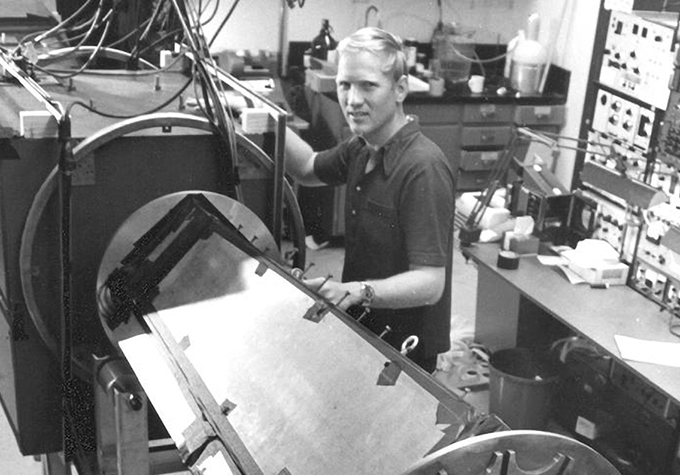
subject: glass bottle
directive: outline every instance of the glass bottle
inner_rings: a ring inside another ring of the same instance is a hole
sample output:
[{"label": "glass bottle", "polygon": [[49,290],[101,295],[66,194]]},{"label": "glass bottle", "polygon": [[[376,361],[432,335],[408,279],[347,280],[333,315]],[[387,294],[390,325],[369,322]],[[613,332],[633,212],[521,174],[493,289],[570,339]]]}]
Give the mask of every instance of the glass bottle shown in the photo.
[{"label": "glass bottle", "polygon": [[311,56],[323,60],[327,60],[328,55],[328,51],[335,50],[338,42],[333,38],[332,33],[333,30],[328,19],[323,19],[321,29],[319,33],[312,41]]}]

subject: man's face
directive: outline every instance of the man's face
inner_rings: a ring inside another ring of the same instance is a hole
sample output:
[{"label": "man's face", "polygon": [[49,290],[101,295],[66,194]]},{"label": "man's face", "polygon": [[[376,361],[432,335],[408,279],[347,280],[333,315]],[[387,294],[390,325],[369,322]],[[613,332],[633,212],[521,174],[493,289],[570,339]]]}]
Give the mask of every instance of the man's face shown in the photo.
[{"label": "man's face", "polygon": [[396,114],[407,92],[404,85],[405,78],[395,82],[391,74],[387,74],[383,71],[384,59],[367,51],[351,52],[346,51],[340,56],[336,79],[338,99],[346,119],[353,133],[362,136],[371,144],[380,146],[396,132],[401,124],[396,124]]}]

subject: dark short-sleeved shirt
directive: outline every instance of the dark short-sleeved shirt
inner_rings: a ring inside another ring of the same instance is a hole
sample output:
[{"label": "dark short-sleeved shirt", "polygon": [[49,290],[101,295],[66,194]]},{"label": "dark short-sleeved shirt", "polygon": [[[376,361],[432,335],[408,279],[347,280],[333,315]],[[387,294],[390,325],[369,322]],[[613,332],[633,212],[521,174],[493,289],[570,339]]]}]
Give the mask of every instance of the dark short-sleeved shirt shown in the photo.
[{"label": "dark short-sleeved shirt", "polygon": [[436,305],[405,309],[373,309],[371,315],[381,325],[387,324],[404,332],[419,335],[425,355],[435,355],[449,349],[451,274],[455,188],[452,166],[439,147],[422,134],[416,117],[409,117],[410,121],[376,152],[377,166],[366,175],[365,169],[371,150],[361,137],[351,137],[330,150],[319,152],[314,167],[316,175],[328,185],[347,184],[345,211],[345,258],[342,280],[347,282],[386,278],[407,271],[411,265],[446,267],[446,283],[443,296]]}]

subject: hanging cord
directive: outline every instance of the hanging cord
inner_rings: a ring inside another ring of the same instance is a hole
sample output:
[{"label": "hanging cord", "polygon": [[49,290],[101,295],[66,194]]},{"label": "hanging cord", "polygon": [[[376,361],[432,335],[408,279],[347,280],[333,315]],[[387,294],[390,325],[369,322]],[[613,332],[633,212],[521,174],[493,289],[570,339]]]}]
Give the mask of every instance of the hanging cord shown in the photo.
[{"label": "hanging cord", "polygon": [[138,57],[139,59],[140,53],[139,48],[141,43],[145,41],[147,37],[151,30],[151,27],[155,24],[156,20],[160,14],[162,7],[164,4],[164,0],[159,0],[156,5],[151,17],[148,19],[146,28],[144,30],[137,38],[134,47],[131,52],[131,56],[129,66],[136,64]]},{"label": "hanging cord", "polygon": [[[87,69],[92,62],[98,55],[107,36],[111,25],[111,19],[109,18],[106,22],[104,29],[98,43],[84,64],[76,70],[70,73],[63,74],[47,68],[43,68],[36,66],[35,67],[41,71],[46,73],[56,78],[63,79],[68,79],[78,75]],[[77,48],[70,53],[77,51]]]},{"label": "hanging cord", "polygon": [[73,54],[77,52],[90,38],[96,29],[100,27],[103,22],[106,22],[107,27],[110,23],[110,18],[114,10],[109,10],[106,15],[104,15],[102,19],[103,7],[103,2],[101,2],[93,18],[92,24],[85,35],[73,49],[69,50],[68,54]]},{"label": "hanging cord", "polygon": [[206,44],[200,21],[197,17],[197,12],[188,10],[185,3],[181,7],[177,0],[171,0],[184,30],[187,43],[192,53],[194,60],[194,75],[201,87],[208,119],[213,123],[227,153],[221,163],[224,175],[227,180],[226,186],[228,196],[241,202],[243,201],[238,175],[236,137],[234,122],[230,109],[222,104],[224,93],[223,85],[207,70],[206,65],[211,65],[214,70],[218,69],[209,51],[209,45]]},{"label": "hanging cord", "polygon": [[239,4],[240,0],[235,0],[232,5],[229,11],[216,30],[208,44],[209,47],[212,46],[220,32],[231,17],[237,5]]},{"label": "hanging cord", "polygon": [[140,32],[142,28],[152,25],[151,18],[148,18],[141,23],[138,27],[112,42],[107,45],[109,47],[114,47],[122,43],[130,38],[135,34]]},{"label": "hanging cord", "polygon": [[[62,21],[49,30],[42,32],[36,32],[28,34],[19,41],[19,46],[20,46],[29,41],[35,43],[39,43],[46,39],[59,33],[67,26],[78,18],[96,0],[88,0],[79,7],[79,8],[66,19]],[[103,0],[100,0],[100,7],[103,3]]]}]

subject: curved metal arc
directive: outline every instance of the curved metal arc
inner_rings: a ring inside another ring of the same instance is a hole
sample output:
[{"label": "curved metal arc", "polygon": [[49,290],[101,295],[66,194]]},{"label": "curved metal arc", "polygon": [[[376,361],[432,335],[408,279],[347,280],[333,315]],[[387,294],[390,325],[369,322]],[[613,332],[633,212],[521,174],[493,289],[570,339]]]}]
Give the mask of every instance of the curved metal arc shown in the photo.
[{"label": "curved metal arc", "polygon": [[[37,304],[35,290],[32,279],[33,248],[36,241],[38,226],[50,199],[57,189],[58,181],[58,167],[55,167],[49,174],[39,189],[29,210],[21,238],[19,261],[21,285],[27,310],[40,336],[50,351],[57,356],[60,352],[58,341],[50,331]],[[178,113],[155,113],[128,119],[104,128],[82,141],[73,149],[73,159],[75,164],[79,163],[95,150],[117,138],[142,130],[157,127],[183,127],[201,130],[212,133],[215,127],[205,118]],[[304,267],[306,249],[304,241],[304,226],[300,209],[293,190],[285,181],[284,194],[295,229],[295,238],[298,251],[295,260],[294,267]],[[237,133],[238,144],[250,152],[269,172],[273,172],[274,165],[270,158],[248,139]],[[82,376],[91,373],[91,368],[76,359],[76,369]]]},{"label": "curved metal arc", "polygon": [[[566,473],[577,473],[581,475],[621,475],[619,471],[603,456],[587,445],[575,439],[556,433],[533,430],[509,430],[474,436],[454,443],[429,455],[401,475],[424,475],[434,473],[433,469],[437,468],[450,475],[457,473],[505,475],[560,475],[566,468],[571,469]],[[522,458],[522,464],[531,466],[521,469],[518,457]]]},{"label": "curved metal arc", "polygon": [[[38,62],[46,65],[54,63],[64,59],[64,56],[74,52],[79,55],[92,54],[97,49],[96,46],[83,45],[79,47],[70,47],[53,50],[48,53],[44,54],[38,56]],[[107,58],[125,62],[131,59],[131,54],[127,52],[113,48],[107,47],[100,47],[97,52],[98,54]],[[143,58],[138,58],[139,63],[151,70],[155,70],[160,69],[156,66]]]}]

